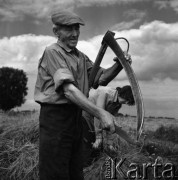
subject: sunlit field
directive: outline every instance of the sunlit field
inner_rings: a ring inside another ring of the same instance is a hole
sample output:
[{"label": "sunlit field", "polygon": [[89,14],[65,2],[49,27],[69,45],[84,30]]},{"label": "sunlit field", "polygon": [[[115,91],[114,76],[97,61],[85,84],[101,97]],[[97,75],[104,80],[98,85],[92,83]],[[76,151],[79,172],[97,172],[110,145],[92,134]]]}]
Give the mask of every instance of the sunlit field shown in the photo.
[{"label": "sunlit field", "polygon": [[[114,140],[115,151],[112,151],[105,146],[104,149],[98,156],[98,158],[88,167],[84,169],[85,180],[93,179],[91,180],[98,179],[96,180],[106,179],[106,173],[105,163],[109,157],[120,159],[126,157],[126,161],[122,164],[123,171],[127,172],[130,163],[136,163],[141,166],[144,163],[154,163],[156,159],[161,164],[171,163],[178,168],[178,119],[159,117],[145,117],[144,133],[140,141],[140,146],[132,146],[128,144],[123,140],[116,136]],[[38,119],[39,113],[36,111],[31,111],[27,112],[18,112],[0,113],[0,180],[38,180],[38,146],[39,140]],[[127,116],[118,116],[118,123],[135,139],[136,117],[127,115]],[[153,180],[154,178],[152,169],[149,169],[147,179]],[[124,179],[123,175],[118,173],[116,175],[118,179]],[[175,167],[175,171],[178,177],[178,171]]]}]

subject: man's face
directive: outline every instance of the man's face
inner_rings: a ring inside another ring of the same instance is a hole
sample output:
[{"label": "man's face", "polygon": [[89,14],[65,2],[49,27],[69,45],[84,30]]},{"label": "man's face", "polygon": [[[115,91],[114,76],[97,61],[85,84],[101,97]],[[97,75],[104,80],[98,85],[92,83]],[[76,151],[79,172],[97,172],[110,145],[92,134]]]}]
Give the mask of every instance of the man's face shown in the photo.
[{"label": "man's face", "polygon": [[118,97],[118,100],[120,104],[128,104],[128,100],[124,99],[125,98]]},{"label": "man's face", "polygon": [[79,36],[80,34],[80,25],[78,24],[74,24],[72,25],[68,25],[70,26],[64,25],[61,26],[61,24],[58,31],[58,36],[60,41],[67,47],[71,49],[72,49],[77,46]]}]

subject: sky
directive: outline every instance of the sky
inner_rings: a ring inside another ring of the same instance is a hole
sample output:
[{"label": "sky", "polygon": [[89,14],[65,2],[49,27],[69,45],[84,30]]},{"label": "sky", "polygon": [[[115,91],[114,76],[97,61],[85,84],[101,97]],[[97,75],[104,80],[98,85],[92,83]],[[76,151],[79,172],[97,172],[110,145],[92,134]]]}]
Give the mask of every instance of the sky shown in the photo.
[{"label": "sky", "polygon": [[[33,96],[37,73],[37,67],[39,59],[44,51],[45,47],[56,41],[52,31],[52,25],[50,17],[50,12],[57,8],[67,9],[79,15],[85,22],[85,26],[81,26],[81,32],[79,41],[77,48],[83,52],[94,62],[100,47],[102,39],[107,30],[115,32],[115,37],[125,37],[130,43],[129,53],[132,58],[132,67],[138,80],[142,93],[145,111],[145,116],[170,117],[178,118],[178,26],[178,0],[0,0],[0,67],[12,67],[24,70],[28,77],[28,93],[25,104],[20,109],[38,109],[39,105],[34,102]],[[127,85],[129,81],[123,69],[122,71],[108,86],[114,87]],[[114,53],[108,48],[101,65],[102,67],[107,68],[113,64]],[[128,114],[135,114],[135,107],[122,109]],[[117,41],[123,50],[127,50],[127,44],[122,40]]]}]

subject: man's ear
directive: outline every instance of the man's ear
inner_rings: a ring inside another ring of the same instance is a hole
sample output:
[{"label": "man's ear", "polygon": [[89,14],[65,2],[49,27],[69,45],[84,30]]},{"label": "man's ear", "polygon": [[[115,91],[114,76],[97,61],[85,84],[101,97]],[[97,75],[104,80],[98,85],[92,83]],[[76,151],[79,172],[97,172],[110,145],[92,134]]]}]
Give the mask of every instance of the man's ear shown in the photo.
[{"label": "man's ear", "polygon": [[53,33],[58,37],[59,36],[58,32],[58,28],[55,26],[53,26]]}]

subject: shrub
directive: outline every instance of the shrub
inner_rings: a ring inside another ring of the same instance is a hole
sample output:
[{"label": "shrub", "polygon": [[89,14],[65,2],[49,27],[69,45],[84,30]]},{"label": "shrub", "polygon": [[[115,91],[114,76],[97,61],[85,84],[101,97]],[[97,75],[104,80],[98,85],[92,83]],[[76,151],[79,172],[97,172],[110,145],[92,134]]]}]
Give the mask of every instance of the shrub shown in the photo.
[{"label": "shrub", "polygon": [[27,94],[27,77],[24,71],[22,70],[7,67],[4,67],[0,68],[0,109],[7,111],[15,107],[20,106],[25,102],[25,98],[24,98]]},{"label": "shrub", "polygon": [[155,136],[153,137],[160,139],[168,141],[172,141],[173,142],[178,143],[178,127],[172,126],[166,127],[162,125],[162,126],[155,131],[153,135]]}]

